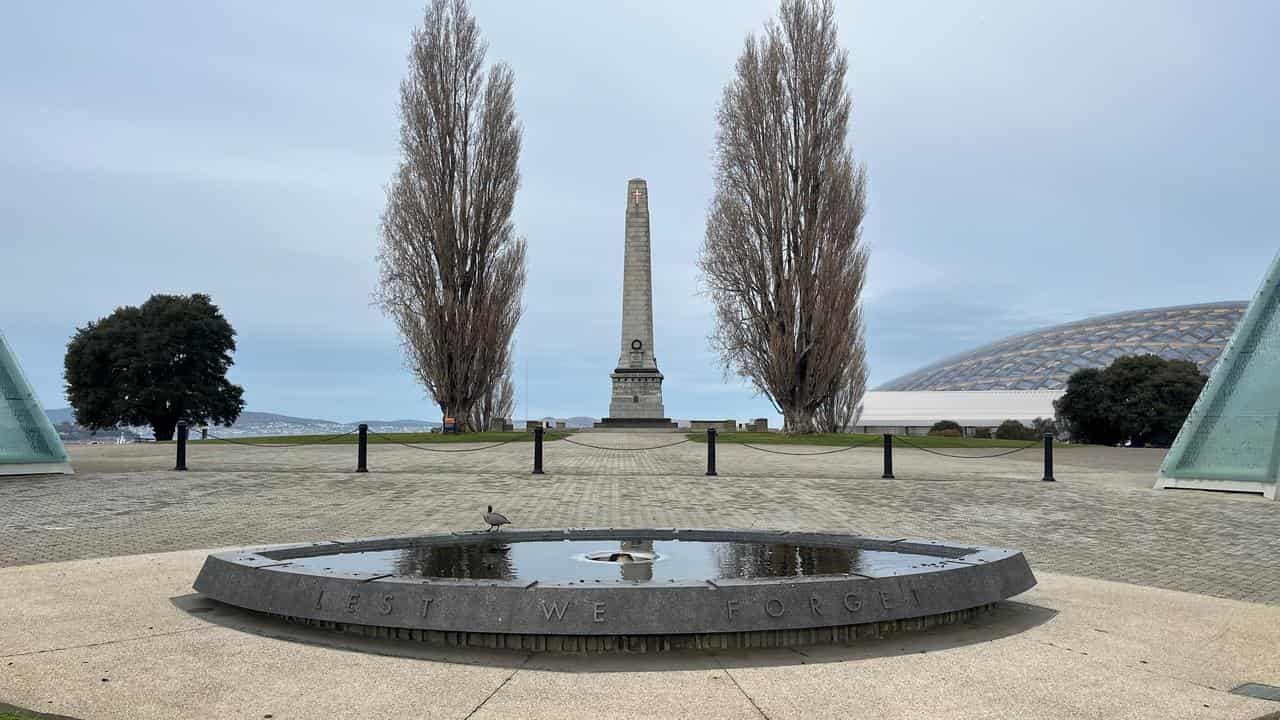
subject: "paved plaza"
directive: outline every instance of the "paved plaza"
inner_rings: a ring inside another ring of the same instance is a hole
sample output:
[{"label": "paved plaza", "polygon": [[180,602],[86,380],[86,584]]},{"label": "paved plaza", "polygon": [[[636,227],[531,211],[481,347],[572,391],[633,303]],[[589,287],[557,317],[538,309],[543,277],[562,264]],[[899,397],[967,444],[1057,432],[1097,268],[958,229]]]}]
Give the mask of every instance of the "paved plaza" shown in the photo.
[{"label": "paved plaza", "polygon": [[[370,445],[368,474],[354,474],[355,445],[276,448],[195,444],[185,473],[173,471],[173,445],[72,447],[78,475],[0,480],[0,634],[0,702],[87,720],[102,718],[528,717],[921,718],[1185,718],[1280,719],[1279,704],[1228,692],[1247,682],[1280,685],[1280,572],[1280,506],[1259,497],[1150,489],[1161,451],[1090,448],[1057,449],[1057,483],[1043,483],[1039,448],[999,458],[949,457],[898,447],[894,480],[881,479],[881,450],[777,445],[760,448],[720,444],[718,477],[704,476],[706,445],[690,442],[648,451],[639,448],[682,441],[674,434],[583,433],[573,440],[620,449],[604,450],[558,441],[546,444],[544,476],[531,476],[532,444],[432,446],[437,452],[391,445]],[[940,539],[1025,549],[1040,585],[970,623],[839,646],[632,656],[545,655],[397,643],[296,627],[207,601],[190,587],[209,548],[483,527],[480,514],[491,503],[520,526],[702,526],[804,529]],[[973,457],[996,451],[946,450]]]},{"label": "paved plaza", "polygon": [[[92,446],[71,448],[78,475],[0,480],[0,566],[191,549],[481,528],[480,512],[489,503],[510,516],[517,527],[595,526],[722,527],[802,529],[940,539],[1023,549],[1035,570],[1280,605],[1280,506],[1259,496],[1150,489],[1161,451],[1112,448],[1059,448],[1056,483],[1040,482],[1042,457],[1038,448],[995,459],[954,459],[899,446],[895,455],[895,480],[882,480],[879,447],[805,457],[778,453],[821,453],[832,448],[768,445],[769,452],[721,443],[718,477],[704,477],[706,445],[691,442],[656,450],[599,450],[557,441],[546,443],[545,476],[530,476],[532,443],[520,442],[468,453],[473,445],[438,445],[438,453],[391,445],[370,445],[370,474],[356,474],[354,445],[282,449],[196,443],[190,450],[189,473],[172,472],[174,447],[159,445]],[[575,435],[576,440],[609,447],[640,448],[679,441],[681,435],[596,433]],[[980,455],[990,451],[948,450],[952,454]]]},{"label": "paved plaza", "polygon": [[509,718],[707,719],[802,720],[825,718],[1025,720],[1029,718],[1096,720],[1277,720],[1277,704],[1227,692],[1243,682],[1275,683],[1280,676],[1280,608],[1041,572],[1038,586],[978,621],[840,646],[648,655],[560,655],[394,643],[282,624],[204,601],[189,590],[205,553],[186,551],[0,569],[0,632],[0,701],[84,720],[399,718],[470,720]]}]

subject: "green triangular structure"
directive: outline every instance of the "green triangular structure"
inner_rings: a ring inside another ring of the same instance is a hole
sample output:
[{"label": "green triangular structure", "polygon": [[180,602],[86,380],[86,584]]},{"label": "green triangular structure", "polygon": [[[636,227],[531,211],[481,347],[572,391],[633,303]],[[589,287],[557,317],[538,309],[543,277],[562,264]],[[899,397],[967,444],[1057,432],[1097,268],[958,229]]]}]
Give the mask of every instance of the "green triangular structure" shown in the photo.
[{"label": "green triangular structure", "polygon": [[1260,493],[1269,498],[1276,499],[1280,460],[1280,258],[1278,254],[1219,361],[1160,468],[1156,488],[1192,488]]},{"label": "green triangular structure", "polygon": [[73,472],[64,446],[21,371],[13,353],[0,332],[0,475],[40,474],[57,473],[69,474]]}]

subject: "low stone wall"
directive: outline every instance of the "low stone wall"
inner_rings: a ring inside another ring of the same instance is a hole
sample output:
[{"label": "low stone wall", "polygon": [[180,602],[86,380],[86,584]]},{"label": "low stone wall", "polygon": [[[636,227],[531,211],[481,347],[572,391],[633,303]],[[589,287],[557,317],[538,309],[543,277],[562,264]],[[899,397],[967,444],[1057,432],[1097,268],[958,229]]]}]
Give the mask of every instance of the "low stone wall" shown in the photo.
[{"label": "low stone wall", "polygon": [[274,616],[291,623],[364,637],[425,643],[429,645],[554,653],[615,653],[636,654],[690,650],[738,650],[798,647],[828,644],[852,645],[859,641],[876,640],[907,632],[924,630],[934,627],[970,622],[990,612],[998,603],[908,619],[817,628],[675,635],[607,635],[603,636],[458,632],[423,630],[333,622],[286,616]]},{"label": "low stone wall", "polygon": [[722,432],[734,432],[738,430],[738,424],[736,420],[728,419],[730,420],[690,420],[690,430],[695,431],[704,431],[708,429],[715,429]]}]

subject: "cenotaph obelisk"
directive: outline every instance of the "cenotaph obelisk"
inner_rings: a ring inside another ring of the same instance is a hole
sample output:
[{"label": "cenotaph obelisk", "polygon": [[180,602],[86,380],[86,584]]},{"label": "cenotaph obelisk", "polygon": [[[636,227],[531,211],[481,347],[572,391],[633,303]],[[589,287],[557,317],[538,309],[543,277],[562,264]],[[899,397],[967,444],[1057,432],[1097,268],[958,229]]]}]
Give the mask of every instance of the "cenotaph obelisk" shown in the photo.
[{"label": "cenotaph obelisk", "polygon": [[675,428],[676,424],[665,416],[662,395],[663,374],[658,370],[653,347],[653,326],[649,212],[646,180],[635,178],[628,182],[625,236],[622,314],[620,352],[618,364],[611,374],[612,392],[609,413],[596,427],[607,428]]}]

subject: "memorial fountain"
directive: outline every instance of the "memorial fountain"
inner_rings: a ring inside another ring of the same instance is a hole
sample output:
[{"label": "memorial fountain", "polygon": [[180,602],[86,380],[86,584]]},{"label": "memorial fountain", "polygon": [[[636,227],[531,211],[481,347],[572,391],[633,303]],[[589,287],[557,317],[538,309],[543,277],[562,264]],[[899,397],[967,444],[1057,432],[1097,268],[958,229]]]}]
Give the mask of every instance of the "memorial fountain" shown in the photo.
[{"label": "memorial fountain", "polygon": [[482,531],[306,543],[209,555],[195,583],[196,590],[217,601],[296,622],[365,635],[455,645],[542,651],[603,651],[648,652],[687,648],[722,649],[790,646],[840,642],[968,620],[994,604],[1032,588],[1036,580],[1020,551],[918,540],[788,531],[688,529],[548,529],[493,532]]},{"label": "memorial fountain", "polygon": [[[657,651],[684,648],[755,648],[838,642],[966,620],[1001,601],[1032,588],[1036,579],[1019,551],[920,540],[787,531],[678,529],[593,529],[501,530],[507,519],[489,508],[486,531],[307,543],[209,555],[195,583],[196,590],[217,601],[297,622],[378,637],[530,651]],[[628,182],[621,347],[606,428],[671,428],[662,405],[662,378],[654,356],[647,183],[639,177]]]}]

